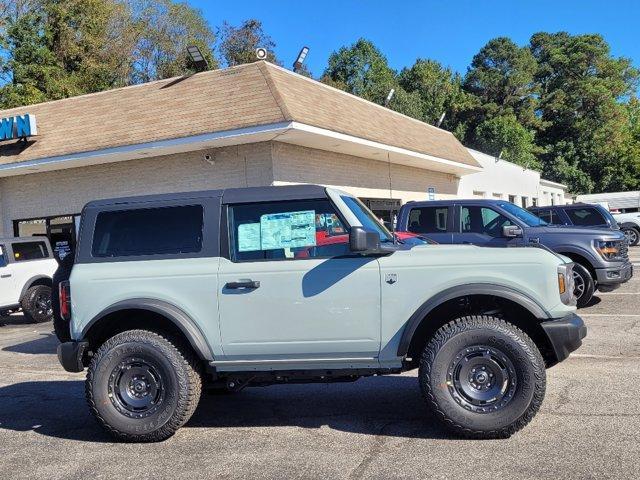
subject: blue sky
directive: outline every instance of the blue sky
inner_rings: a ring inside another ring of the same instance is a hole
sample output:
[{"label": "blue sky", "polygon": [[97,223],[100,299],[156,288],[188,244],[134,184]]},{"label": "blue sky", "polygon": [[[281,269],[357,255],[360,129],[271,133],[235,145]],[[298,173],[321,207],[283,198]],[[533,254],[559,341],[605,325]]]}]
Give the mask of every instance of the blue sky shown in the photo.
[{"label": "blue sky", "polygon": [[201,9],[212,26],[217,27],[225,20],[238,25],[242,20],[253,17],[262,20],[266,32],[277,42],[276,53],[287,67],[293,62],[301,46],[305,44],[311,48],[306,62],[315,76],[320,75],[331,52],[362,37],[370,39],[383,51],[392,67],[398,69],[411,64],[419,57],[434,59],[464,74],[473,56],[488,40],[497,36],[508,36],[521,45],[525,44],[533,33],[540,31],[567,31],[574,34],[585,33],[601,33],[610,44],[614,55],[631,58],[636,68],[640,66],[640,1],[548,0],[524,1],[513,0],[403,1],[392,2],[355,0],[299,2],[286,0],[274,1],[257,1],[241,0],[227,1],[187,0],[190,4]]}]

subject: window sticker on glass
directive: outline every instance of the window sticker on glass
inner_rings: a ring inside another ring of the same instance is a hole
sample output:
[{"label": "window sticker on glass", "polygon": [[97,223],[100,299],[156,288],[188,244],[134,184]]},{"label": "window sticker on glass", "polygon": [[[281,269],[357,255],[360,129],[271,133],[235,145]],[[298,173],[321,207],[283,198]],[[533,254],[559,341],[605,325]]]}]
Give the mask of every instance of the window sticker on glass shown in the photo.
[{"label": "window sticker on glass", "polygon": [[262,215],[260,223],[261,237],[261,244],[262,250],[268,250],[284,248],[291,248],[312,246],[316,246],[316,219],[314,210],[304,211],[280,213]]},{"label": "window sticker on glass", "polygon": [[246,224],[238,225],[238,251],[241,252],[257,251],[261,249],[261,238],[260,223],[250,223]]}]

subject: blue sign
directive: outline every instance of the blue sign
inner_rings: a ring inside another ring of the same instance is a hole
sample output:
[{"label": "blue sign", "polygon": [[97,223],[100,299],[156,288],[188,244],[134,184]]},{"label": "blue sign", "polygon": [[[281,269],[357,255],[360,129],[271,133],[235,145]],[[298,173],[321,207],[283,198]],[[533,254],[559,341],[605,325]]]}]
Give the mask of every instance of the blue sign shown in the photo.
[{"label": "blue sign", "polygon": [[24,115],[4,118],[0,119],[0,141],[7,140],[25,138],[37,135],[37,131],[36,116],[29,114]]}]

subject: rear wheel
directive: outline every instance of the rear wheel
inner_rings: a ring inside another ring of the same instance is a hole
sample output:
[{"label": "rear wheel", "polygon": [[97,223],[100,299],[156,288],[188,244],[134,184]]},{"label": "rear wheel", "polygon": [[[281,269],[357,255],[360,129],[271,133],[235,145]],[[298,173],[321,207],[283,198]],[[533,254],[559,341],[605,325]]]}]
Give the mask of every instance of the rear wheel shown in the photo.
[{"label": "rear wheel", "polygon": [[53,314],[51,302],[51,288],[46,285],[36,285],[28,289],[21,301],[21,307],[24,315],[27,320],[34,323],[41,323],[51,320]]},{"label": "rear wheel", "polygon": [[445,426],[461,436],[473,438],[505,438],[524,427],[536,414],[544,397],[546,382],[544,361],[534,342],[522,331],[501,319],[490,316],[470,316],[457,319],[440,328],[426,346],[420,363],[419,374],[420,385],[425,400]]},{"label": "rear wheel", "polygon": [[90,408],[100,424],[111,434],[121,440],[135,442],[153,442],[167,439],[189,420],[198,405],[201,391],[201,379],[195,358],[188,349],[178,347],[176,343],[153,332],[142,330],[133,330],[118,334],[107,341],[98,349],[89,366],[86,384],[86,395]]},{"label": "rear wheel", "polygon": [[573,268],[574,288],[574,292],[577,302],[577,307],[580,308],[585,307],[591,300],[595,291],[595,283],[589,271],[585,267],[580,264],[576,263]]}]

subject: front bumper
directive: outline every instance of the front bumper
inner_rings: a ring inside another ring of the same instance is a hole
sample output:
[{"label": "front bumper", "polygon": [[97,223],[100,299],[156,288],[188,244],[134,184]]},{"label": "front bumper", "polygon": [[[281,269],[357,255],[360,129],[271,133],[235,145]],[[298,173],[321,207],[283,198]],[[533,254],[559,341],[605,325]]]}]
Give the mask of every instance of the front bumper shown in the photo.
[{"label": "front bumper", "polygon": [[628,261],[620,266],[596,269],[596,278],[598,286],[609,286],[615,288],[621,284],[626,282],[632,278],[633,274],[633,267],[632,262]]},{"label": "front bumper", "polygon": [[574,313],[572,313],[564,317],[557,319],[542,322],[541,325],[545,332],[555,355],[557,362],[561,362],[567,358],[571,352],[579,348],[582,344],[582,339],[587,335],[587,329],[582,319]]},{"label": "front bumper", "polygon": [[84,370],[84,359],[89,343],[85,341],[76,342],[72,341],[70,342],[65,342],[58,345],[57,352],[58,360],[65,370],[71,372],[80,372]]}]

